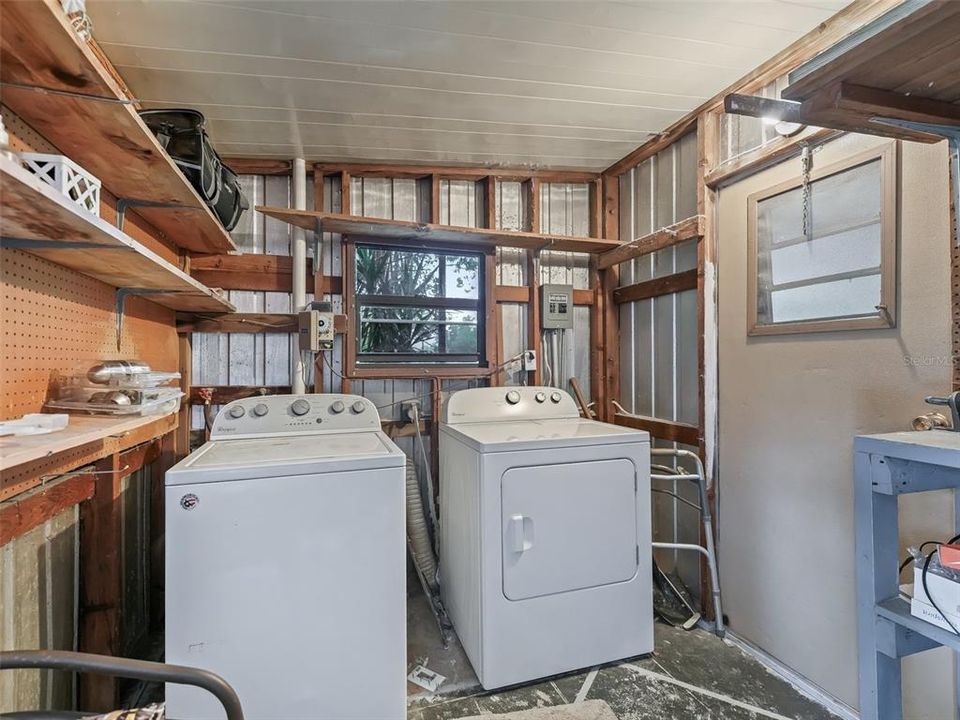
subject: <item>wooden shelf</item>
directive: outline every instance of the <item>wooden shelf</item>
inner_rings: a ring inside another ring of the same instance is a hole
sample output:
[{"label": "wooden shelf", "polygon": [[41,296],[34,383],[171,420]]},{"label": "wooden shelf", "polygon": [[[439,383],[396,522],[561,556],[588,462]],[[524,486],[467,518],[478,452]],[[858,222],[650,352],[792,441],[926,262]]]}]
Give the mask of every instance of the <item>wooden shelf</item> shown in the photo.
[{"label": "wooden shelf", "polygon": [[620,246],[617,241],[605,239],[474,228],[353,216],[332,213],[259,206],[256,210],[266,215],[310,231],[337,233],[355,238],[366,237],[382,243],[401,244],[412,241],[425,241],[442,245],[484,249],[499,247],[511,247],[532,250],[549,250],[590,253],[604,252]]},{"label": "wooden shelf", "polygon": [[48,92],[5,84],[2,101],[66,155],[100,179],[104,187],[119,198],[174,205],[178,207],[139,207],[135,210],[178,246],[201,253],[225,252],[236,249],[232,239],[159,144],[129,101],[120,80],[112,76],[91,47],[77,37],[57,0],[26,0],[0,3],[0,80],[44,89]]},{"label": "wooden shelf", "polygon": [[71,414],[68,427],[57,432],[41,435],[14,436],[0,437],[0,472],[6,472],[18,466],[65,452],[84,445],[126,435],[132,431],[152,424],[167,416],[88,416]]},{"label": "wooden shelf", "polygon": [[0,242],[5,246],[16,247],[116,287],[146,291],[145,296],[153,302],[179,311],[227,313],[236,309],[229,301],[105,221],[90,214],[35,177],[32,173],[8,158],[0,157],[0,204],[3,208]]}]

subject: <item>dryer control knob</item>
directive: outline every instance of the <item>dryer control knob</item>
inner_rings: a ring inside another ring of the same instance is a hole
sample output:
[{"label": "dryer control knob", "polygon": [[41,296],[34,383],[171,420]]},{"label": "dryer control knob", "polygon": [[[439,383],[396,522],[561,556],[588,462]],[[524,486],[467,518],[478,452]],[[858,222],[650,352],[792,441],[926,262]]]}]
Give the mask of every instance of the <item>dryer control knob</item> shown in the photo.
[{"label": "dryer control knob", "polygon": [[366,407],[365,403],[361,401],[356,401],[351,407],[352,411],[357,414],[363,413],[365,411]]},{"label": "dryer control knob", "polygon": [[241,405],[234,405],[229,411],[229,415],[231,418],[238,419],[245,415],[245,408]]},{"label": "dryer control knob", "polygon": [[520,402],[521,397],[518,391],[512,390],[514,391],[509,391],[506,395],[506,400],[509,404],[514,405]]},{"label": "dryer control knob", "polygon": [[536,402],[540,403],[544,403],[546,401],[546,397],[545,393],[541,392],[536,392],[535,397]]},{"label": "dryer control knob", "polygon": [[562,395],[558,392],[553,392],[550,397],[551,402],[556,403],[560,403],[562,399]]},{"label": "dryer control knob", "polygon": [[332,403],[329,409],[332,413],[337,414],[344,412],[345,407],[344,403],[338,399]]},{"label": "dryer control knob", "polygon": [[310,405],[308,401],[304,399],[298,399],[293,402],[290,407],[291,412],[295,415],[300,416],[307,414],[310,409]]},{"label": "dryer control knob", "polygon": [[266,404],[261,403],[254,406],[252,410],[253,414],[258,417],[264,416],[268,413],[269,409]]}]

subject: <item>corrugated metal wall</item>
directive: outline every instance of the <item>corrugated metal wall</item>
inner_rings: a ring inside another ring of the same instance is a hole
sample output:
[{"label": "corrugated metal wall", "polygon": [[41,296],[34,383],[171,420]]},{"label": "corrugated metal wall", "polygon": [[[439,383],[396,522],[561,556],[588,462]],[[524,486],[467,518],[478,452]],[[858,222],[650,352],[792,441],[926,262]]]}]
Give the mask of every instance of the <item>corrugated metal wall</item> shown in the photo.
[{"label": "corrugated metal wall", "polygon": [[[660,419],[697,425],[699,403],[697,337],[697,297],[695,289],[626,304],[619,307],[620,325],[621,405],[630,412]],[[697,211],[697,140],[694,132],[620,176],[620,238],[626,242],[695,215]],[[690,241],[620,264],[620,285],[628,285],[697,268],[697,241]],[[680,542],[699,542],[699,525],[695,512],[666,495],[655,493],[653,499],[655,538],[668,541],[675,534]],[[687,584],[696,593],[699,588],[699,557],[663,554],[659,559],[665,569],[676,567]],[[679,495],[697,501],[695,487],[682,484]],[[660,489],[673,491],[672,482],[658,482]],[[657,442],[661,446],[676,446],[672,443]]]},{"label": "corrugated metal wall", "polygon": [[[193,338],[193,385],[290,385],[296,351],[294,335],[270,333],[247,334],[194,333]],[[351,177],[350,206],[352,214],[391,219],[426,222],[430,219],[431,186],[429,179]],[[589,234],[589,186],[585,184],[542,184],[541,189],[541,223],[543,231],[584,236]],[[440,184],[440,222],[473,228],[482,225],[485,214],[485,184],[471,180],[442,180]],[[351,391],[371,399],[379,407],[383,420],[402,420],[400,401],[421,396],[424,413],[430,415],[430,381],[402,379],[352,381]],[[246,253],[290,255],[290,226],[250,210],[231,234],[240,250]],[[577,288],[589,288],[588,256],[574,253],[543,252],[540,263],[540,282],[572,283]],[[499,228],[530,230],[526,186],[519,182],[498,182],[496,188],[496,212]],[[589,351],[590,315],[588,306],[575,308],[575,328],[567,333],[568,367],[573,367],[585,393],[590,394]],[[292,206],[291,181],[288,177],[241,176],[242,185],[251,205]],[[527,348],[526,304],[512,303],[502,305],[504,358],[513,357]],[[241,312],[292,312],[290,293],[233,291],[228,294]],[[309,255],[319,257],[326,275],[341,276],[340,236],[325,232],[320,240],[308,235]],[[506,248],[498,250],[497,284],[522,285],[526,283],[525,251]],[[323,388],[329,392],[339,392],[342,369],[342,336],[337,335],[333,352],[324,353]],[[324,208],[335,213],[342,210],[340,177],[330,176],[323,179]],[[399,438],[396,444],[423,469],[413,438]],[[478,381],[443,381],[443,392],[478,385]],[[517,365],[505,373],[506,384],[519,384],[525,377]],[[203,429],[202,407],[193,407],[193,429]],[[343,311],[342,296],[326,296],[338,313]],[[308,368],[306,386],[313,384],[313,368]],[[308,187],[308,198],[313,198],[312,180]],[[430,454],[430,437],[423,438]]]}]

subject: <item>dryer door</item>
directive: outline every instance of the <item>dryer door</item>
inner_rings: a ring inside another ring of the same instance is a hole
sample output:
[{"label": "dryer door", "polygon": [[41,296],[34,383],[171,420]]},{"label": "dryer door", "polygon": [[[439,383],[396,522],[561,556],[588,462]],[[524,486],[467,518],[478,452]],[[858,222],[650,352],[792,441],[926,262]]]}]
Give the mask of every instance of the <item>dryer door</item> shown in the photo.
[{"label": "dryer door", "polygon": [[503,593],[508,600],[519,600],[627,581],[635,576],[638,566],[638,511],[635,465],[628,459],[605,460],[510,468],[501,477]]}]

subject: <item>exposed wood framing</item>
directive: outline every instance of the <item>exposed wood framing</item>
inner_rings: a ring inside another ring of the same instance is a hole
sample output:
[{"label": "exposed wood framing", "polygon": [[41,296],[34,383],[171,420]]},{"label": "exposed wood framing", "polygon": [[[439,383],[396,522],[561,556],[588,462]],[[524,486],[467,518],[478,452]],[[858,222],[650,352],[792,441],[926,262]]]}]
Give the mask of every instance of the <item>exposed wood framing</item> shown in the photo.
[{"label": "exposed wood framing", "polygon": [[614,424],[646,431],[653,437],[663,440],[676,442],[696,446],[699,441],[699,428],[693,425],[669,421],[656,418],[636,417],[619,414],[615,414],[611,420]]},{"label": "exposed wood framing", "polygon": [[211,405],[224,405],[230,402],[250,397],[281,394],[288,394],[292,391],[290,385],[282,386],[207,386],[200,385],[192,387],[187,399],[191,405],[205,405],[209,396]]},{"label": "exposed wood framing", "polygon": [[[526,303],[530,302],[531,294],[531,288],[527,285],[496,285],[496,301],[499,303]],[[573,299],[574,305],[581,306],[592,306],[595,302],[595,293],[593,289],[574,289],[573,294]]]},{"label": "exposed wood framing", "polygon": [[843,133],[834,130],[819,128],[812,132],[790,137],[779,137],[764,146],[761,153],[752,152],[717,167],[714,162],[709,166],[714,168],[703,179],[707,187],[715,190],[791,158],[801,154],[803,145],[819,145],[837,137]]},{"label": "exposed wood framing", "polygon": [[[189,396],[192,384],[192,369],[193,365],[192,350],[192,337],[184,332],[178,335],[178,363],[181,376],[180,383],[180,389]],[[174,444],[175,457],[179,460],[190,453],[190,429],[192,420],[189,402],[182,402],[178,414],[178,421]]]},{"label": "exposed wood framing", "polygon": [[625,286],[618,287],[613,293],[613,300],[616,304],[620,304],[642,300],[698,288],[698,279],[699,273],[697,269],[686,271]]},{"label": "exposed wood framing", "polygon": [[499,180],[520,181],[536,178],[545,182],[572,183],[584,183],[591,182],[599,175],[592,171],[534,170],[519,168],[497,168],[494,172],[489,168],[473,166],[439,165],[413,165],[374,163],[315,163],[313,172],[329,175],[345,171],[354,176],[420,179],[434,175],[444,179],[469,179],[480,180],[492,175]]},{"label": "exposed wood framing", "polygon": [[292,174],[292,163],[288,160],[278,160],[259,158],[223,157],[224,164],[239,175],[283,176]]},{"label": "exposed wood framing", "polygon": [[[497,259],[494,250],[486,254],[484,259],[485,265],[484,276],[485,284],[483,298],[483,309],[485,314],[483,334],[483,338],[485,345],[485,356],[488,368],[495,368],[499,366],[501,357],[500,348],[500,326],[498,322],[498,306],[496,300],[496,281]],[[491,385],[499,384],[499,372],[490,377],[489,381]]]},{"label": "exposed wood framing", "polygon": [[456,248],[488,249],[500,246],[539,250],[544,249],[574,252],[601,252],[615,248],[616,244],[600,239],[538,233],[452,226],[355,216],[285,208],[258,206],[257,210],[266,215],[312,232],[317,231],[338,233],[355,238],[371,238],[382,244],[408,244],[413,239]]},{"label": "exposed wood framing", "polygon": [[[78,641],[80,651],[115,656],[121,654],[121,618],[124,580],[121,554],[122,544],[121,498],[122,480],[160,457],[161,443],[156,441],[115,454],[98,462],[95,467],[95,486],[92,498],[81,505],[80,560],[80,611]],[[80,706],[90,710],[107,711],[116,708],[117,694],[116,679],[110,676],[82,674],[79,681]]]},{"label": "exposed wood framing", "polygon": [[644,236],[623,244],[616,248],[601,254],[598,258],[598,268],[603,270],[634,258],[687,241],[699,238],[703,232],[703,216],[699,214]]},{"label": "exposed wood framing", "polygon": [[[239,255],[210,255],[193,257],[191,264],[191,273],[194,278],[208,286],[226,290],[245,290],[290,292],[292,288],[292,257],[284,255],[250,254]],[[340,294],[342,290],[340,278],[327,276],[321,280],[321,294]],[[308,293],[316,292],[316,278],[323,268],[314,269],[313,260],[308,257],[306,271],[306,289]]]},{"label": "exposed wood framing", "polygon": [[[182,334],[196,332],[225,333],[298,333],[297,315],[292,313],[236,313],[214,317],[187,315],[178,316],[177,332]],[[341,334],[346,331],[347,324],[346,315],[334,315],[334,331]]]},{"label": "exposed wood framing", "polygon": [[92,497],[95,489],[95,475],[82,470],[72,474],[64,476],[34,489],[0,505],[0,546],[5,544],[39,526],[49,519],[55,517],[65,510]]}]

